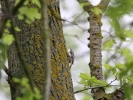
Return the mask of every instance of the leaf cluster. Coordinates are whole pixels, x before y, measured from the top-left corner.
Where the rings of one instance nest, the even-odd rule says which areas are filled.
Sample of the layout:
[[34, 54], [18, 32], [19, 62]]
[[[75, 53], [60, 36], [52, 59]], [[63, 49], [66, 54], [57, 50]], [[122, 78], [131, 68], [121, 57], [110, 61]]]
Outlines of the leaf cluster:
[[132, 8], [133, 4], [132, 0], [113, 0], [112, 4], [109, 6], [107, 10], [105, 15], [109, 17], [111, 19], [109, 21], [112, 27], [114, 28], [116, 36], [120, 38], [121, 40], [125, 40], [126, 36], [129, 36], [127, 35], [125, 36], [126, 33], [130, 34], [131, 31], [128, 30], [124, 31], [126, 30], [121, 27], [121, 23], [119, 22], [120, 18], [121, 18], [125, 15], [127, 14], [131, 14], [132, 10], [133, 12], [133, 6]]
[[[0, 26], [1, 26], [0, 32], [4, 32], [1, 34], [3, 34], [1, 39], [0, 40], [0, 66], [1, 64], [0, 69], [0, 78], [1, 76], [1, 69], [3, 69], [7, 67], [4, 64], [7, 59], [6, 60], [7, 56], [6, 54], [8, 49], [8, 47], [13, 43], [11, 42], [15, 41], [15, 37], [12, 35], [15, 34], [11, 32], [14, 32], [11, 30], [15, 30], [15, 32], [19, 32], [22, 30], [18, 28], [20, 27], [14, 27], [12, 26], [10, 16], [5, 22], [5, 25], [3, 29], [2, 26], [3, 23], [2, 22]], [[17, 10], [18, 10], [18, 14], [17, 15], [19, 20], [23, 20], [28, 23], [30, 24], [36, 20], [36, 19], [40, 19], [41, 18], [41, 14], [39, 13], [39, 9], [41, 6], [40, 1], [38, 0], [25, 0], [23, 4], [20, 4], [24, 6], [20, 6]], [[14, 8], [22, 1], [20, 0], [15, 0]], [[35, 5], [35, 7], [29, 6], [31, 4]], [[8, 12], [11, 13], [13, 12]], [[3, 22], [4, 22], [4, 21], [0, 21]], [[1, 31], [2, 30], [4, 31]]]
[[91, 87], [102, 86], [106, 86], [107, 84], [107, 82], [102, 80], [97, 80], [93, 75], [92, 77], [89, 75], [85, 73], [80, 73], [80, 76], [79, 74], [80, 79], [81, 79], [79, 83], [84, 85], [86, 87]]
[[41, 96], [39, 91], [36, 86], [35, 88], [34, 86], [34, 91], [36, 92], [33, 92], [28, 82], [29, 80], [27, 78], [23, 77], [22, 79], [14, 78], [13, 79], [14, 82], [18, 84], [22, 87], [21, 92], [23, 95], [23, 97], [17, 97], [17, 99], [15, 100], [35, 100], [33, 99], [37, 100], [40, 100], [41, 98]]
[[[18, 10], [19, 13], [17, 15], [19, 20], [21, 20], [25, 19], [26, 22], [30, 24], [36, 20], [34, 19], [40, 19], [41, 18], [41, 14], [39, 13], [39, 9], [41, 6], [40, 2], [38, 1], [40, 0], [25, 0], [24, 5], [25, 6], [20, 7]], [[20, 1], [21, 0], [16, 0], [15, 5], [17, 5]], [[28, 4], [29, 5], [32, 4], [36, 6], [34, 7], [30, 6], [29, 8]]]

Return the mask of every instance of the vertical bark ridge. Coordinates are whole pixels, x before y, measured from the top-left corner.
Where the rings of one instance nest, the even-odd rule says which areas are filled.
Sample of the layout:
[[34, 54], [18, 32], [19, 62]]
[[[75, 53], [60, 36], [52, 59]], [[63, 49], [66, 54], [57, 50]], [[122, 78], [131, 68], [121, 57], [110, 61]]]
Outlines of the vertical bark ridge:
[[[49, 100], [75, 100], [74, 95], [72, 82], [69, 64], [69, 61], [67, 55], [67, 51], [63, 34], [62, 25], [61, 20], [60, 20], [56, 18], [51, 14], [50, 10], [47, 11], [48, 15], [48, 30], [50, 33], [50, 47], [51, 53], [50, 51], [51, 57], [51, 83]], [[22, 50], [22, 54], [26, 62], [27, 66], [34, 81], [36, 88], [37, 86], [40, 92], [42, 96], [44, 92], [44, 84], [45, 62], [44, 56], [43, 56], [45, 51], [43, 51], [43, 39], [42, 24], [41, 20], [34, 20], [36, 21], [31, 24], [27, 24], [24, 20], [18, 20], [15, 16], [14, 21], [15, 25], [19, 27], [22, 31], [17, 33], [17, 34], [19, 38], [19, 42], [21, 46]], [[18, 97], [22, 97], [23, 95], [21, 92], [21, 87], [13, 82], [12, 78], [15, 77], [20, 79], [25, 76], [25, 72], [24, 72], [21, 60], [19, 58], [18, 51], [16, 46], [14, 42], [10, 47], [8, 53], [8, 57], [9, 67], [8, 71], [10, 75], [8, 77], [11, 93], [12, 100], [14, 100]], [[59, 6], [59, 2], [54, 0], [49, 0], [49, 7], [50, 5], [59, 16], [60, 16]], [[6, 6], [2, 0], [2, 9], [5, 10]], [[36, 7], [36, 5], [32, 4], [27, 5], [31, 8], [31, 6]], [[13, 1], [11, 6], [13, 7], [14, 1], [12, 0]]]
[[[49, 15], [49, 26], [51, 34], [50, 42], [51, 52], [52, 50], [51, 55], [52, 72], [51, 89], [51, 93], [50, 100], [75, 100], [74, 95], [72, 91], [73, 91], [72, 81], [70, 77], [71, 77], [69, 63], [67, 55], [67, 50], [65, 44], [65, 40], [63, 34], [62, 25], [61, 20], [56, 18], [56, 16], [52, 15], [52, 14], [49, 9], [48, 11]], [[55, 5], [49, 5], [53, 10], [54, 11], [60, 16], [59, 6], [58, 2], [54, 2]]]

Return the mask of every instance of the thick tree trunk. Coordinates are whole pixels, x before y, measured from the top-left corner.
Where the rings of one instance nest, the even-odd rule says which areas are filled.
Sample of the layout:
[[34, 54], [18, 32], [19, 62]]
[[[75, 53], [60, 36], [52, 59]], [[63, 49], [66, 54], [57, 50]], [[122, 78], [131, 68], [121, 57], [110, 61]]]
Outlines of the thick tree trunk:
[[[70, 70], [68, 57], [67, 54], [67, 50], [65, 44], [65, 40], [63, 34], [62, 24], [60, 19], [58, 19], [50, 12], [48, 12], [49, 24], [50, 33], [50, 41], [51, 57], [51, 65], [52, 69], [51, 80], [50, 99], [48, 100], [75, 100], [74, 95], [72, 82]], [[53, 0], [50, 0], [50, 2], [51, 4], [49, 5], [54, 11], [56, 13], [60, 16], [59, 4], [58, 0], [57, 1]]]
[[[76, 99], [74, 97], [73, 88], [70, 70], [68, 57], [67, 56], [67, 51], [63, 34], [62, 25], [61, 20], [56, 18], [51, 12], [52, 11], [48, 9], [48, 27], [49, 27], [48, 31], [50, 31], [50, 40], [51, 60], [51, 84], [49, 100], [72, 100]], [[44, 92], [44, 84], [45, 62], [44, 56], [43, 56], [45, 51], [43, 51], [43, 39], [42, 24], [41, 20], [37, 20], [33, 23], [31, 24], [27, 24], [24, 20], [20, 21], [16, 17], [14, 18], [15, 26], [18, 26], [21, 30], [21, 32], [17, 33], [19, 39], [19, 43], [21, 47], [22, 51], [22, 54], [25, 60], [26, 66], [27, 66], [30, 73], [29, 73], [33, 79], [35, 84], [38, 88], [42, 96]], [[8, 80], [10, 87], [12, 100], [14, 100], [18, 97], [21, 97], [22, 95], [21, 91], [21, 87], [13, 82], [12, 77], [21, 78], [25, 76], [25, 71], [23, 70], [22, 61], [20, 60], [20, 56], [18, 52], [18, 50], [14, 42], [10, 47], [8, 54], [8, 59], [9, 65], [8, 74], [9, 72]], [[49, 5], [54, 11], [56, 13], [60, 16], [59, 6], [59, 2], [57, 1], [51, 0]], [[2, 8], [4, 11], [6, 7], [3, 1], [3, 0], [2, 1]], [[32, 5], [33, 4], [29, 5], [32, 6]]]

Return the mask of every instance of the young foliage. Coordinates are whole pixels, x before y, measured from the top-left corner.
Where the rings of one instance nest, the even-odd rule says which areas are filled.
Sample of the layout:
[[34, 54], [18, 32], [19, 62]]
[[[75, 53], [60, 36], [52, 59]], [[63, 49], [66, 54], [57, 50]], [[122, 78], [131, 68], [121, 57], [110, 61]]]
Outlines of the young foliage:
[[106, 12], [106, 15], [110, 18], [110, 22], [109, 20], [111, 26], [114, 28], [116, 36], [122, 40], [125, 40], [126, 36], [125, 38], [125, 32], [123, 32], [123, 28], [121, 26], [119, 22], [120, 17], [121, 18], [126, 14], [130, 14], [133, 10], [132, 6], [133, 4], [132, 0], [116, 0], [112, 2], [112, 3], [108, 8]]
[[21, 7], [19, 10], [18, 19], [21, 20], [23, 20], [26, 16], [26, 20], [25, 21], [30, 24], [31, 23], [35, 21], [35, 19], [40, 19], [41, 17], [40, 13], [38, 12], [37, 8], [31, 8], [25, 7]]
[[[25, 0], [24, 5], [26, 5], [30, 2], [31, 2], [36, 5], [37, 5], [40, 9], [41, 5], [39, 0]], [[15, 7], [20, 1], [22, 0], [15, 0]]]
[[[9, 34], [7, 29], [6, 31], [2, 38], [3, 42], [7, 44], [8, 45], [10, 45], [14, 40], [14, 39], [13, 35]], [[6, 34], [6, 32], [7, 32], [7, 33]]]
[[10, 34], [9, 30], [11, 26], [10, 20], [8, 20], [5, 25], [6, 25], [6, 29], [5, 27], [2, 38], [0, 40], [0, 79], [1, 77], [1, 69], [5, 69], [6, 68], [5, 63], [7, 59], [7, 52], [8, 48], [13, 41], [15, 40], [12, 34]]
[[132, 100], [133, 96], [132, 94], [133, 92], [133, 88], [130, 87], [133, 87], [129, 84], [123, 84], [123, 89], [125, 94], [126, 100]]
[[80, 76], [80, 80], [81, 79], [79, 83], [84, 85], [85, 87], [89, 87], [102, 86], [106, 86], [107, 84], [107, 82], [102, 80], [97, 80], [93, 75], [92, 77], [85, 73], [80, 73], [79, 78]]
[[[17, 15], [19, 20], [21, 20], [25, 19], [25, 21], [29, 24], [30, 24], [36, 20], [34, 19], [41, 19], [41, 15], [38, 10], [39, 7], [40, 9], [41, 5], [39, 0], [25, 0], [24, 5], [25, 6], [23, 6], [18, 9], [19, 13], [18, 15]], [[35, 5], [37, 6], [35, 7], [30, 7], [27, 5], [31, 4], [31, 3]], [[20, 1], [21, 0], [16, 0], [15, 5], [16, 6]]]
[[6, 52], [8, 48], [8, 47], [9, 46], [5, 45], [6, 44], [1, 41], [0, 44], [0, 80], [1, 78], [1, 69], [5, 68], [5, 64], [4, 64], [7, 58]]
[[40, 100], [41, 98], [41, 96], [39, 90], [38, 91], [37, 87], [34, 87], [35, 94], [34, 92], [33, 92], [28, 82], [29, 80], [27, 78], [23, 77], [22, 79], [14, 78], [13, 77], [13, 81], [21, 86], [22, 86], [22, 90], [21, 91], [23, 95], [23, 97], [18, 97], [17, 100], [34, 100], [35, 99], [36, 100]]
[[109, 40], [103, 44], [103, 45], [102, 49], [105, 50], [109, 50], [113, 47], [114, 43], [115, 42], [111, 39]]

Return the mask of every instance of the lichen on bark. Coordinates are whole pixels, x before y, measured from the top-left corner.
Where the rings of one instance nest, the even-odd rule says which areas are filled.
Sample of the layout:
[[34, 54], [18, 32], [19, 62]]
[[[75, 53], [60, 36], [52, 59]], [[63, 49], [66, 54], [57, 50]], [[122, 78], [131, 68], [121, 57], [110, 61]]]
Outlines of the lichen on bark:
[[[49, 100], [72, 100], [76, 99], [74, 97], [73, 88], [70, 70], [68, 57], [67, 56], [67, 50], [65, 44], [65, 40], [63, 34], [62, 25], [61, 20], [55, 17], [54, 16], [50, 11], [51, 10], [47, 10], [48, 16], [48, 30], [50, 34], [50, 40], [51, 68], [51, 84], [50, 91]], [[30, 73], [29, 74], [31, 75], [36, 87], [38, 88], [41, 94], [42, 95], [43, 95], [44, 89], [44, 85], [45, 61], [44, 57], [43, 40], [42, 24], [41, 20], [36, 20], [31, 24], [27, 24], [23, 19], [22, 21], [18, 20], [16, 16], [15, 15], [14, 20], [15, 26], [18, 26], [21, 30], [21, 31], [17, 33], [18, 39], [20, 41], [18, 41], [21, 47], [22, 55], [25, 60], [25, 62]], [[12, 77], [21, 78], [25, 76], [25, 72], [23, 69], [22, 62], [18, 54], [18, 50], [14, 42], [10, 47], [9, 49], [8, 56], [9, 67], [8, 72], [9, 73], [8, 80], [10, 87], [12, 100], [14, 100], [18, 97], [22, 97], [23, 95], [21, 92], [21, 87], [13, 82]], [[56, 13], [60, 16], [59, 6], [59, 2], [58, 1], [50, 0], [48, 4], [50, 4], [48, 6], [52, 7], [55, 12]], [[2, 10], [6, 10], [6, 6], [3, 0], [2, 1]], [[9, 3], [13, 5], [9, 6], [13, 7], [14, 1], [15, 0], [13, 0]], [[36, 6], [31, 4], [30, 4], [30, 6]]]
[[[97, 78], [99, 80], [103, 80], [102, 65], [102, 57], [101, 53], [102, 37], [101, 28], [102, 24], [101, 19], [103, 13], [107, 7], [110, 0], [101, 0], [101, 1], [97, 6], [93, 6], [89, 1], [83, 0], [76, 0], [80, 3], [78, 4], [82, 4], [84, 11], [86, 11], [87, 12], [89, 16], [88, 19], [90, 25], [90, 29], [89, 27], [88, 31], [90, 35], [91, 36], [87, 39], [91, 41], [90, 42], [88, 45], [88, 48], [90, 48], [90, 63], [89, 61], [90, 72], [91, 76], [93, 76]], [[102, 97], [104, 97], [105, 93], [104, 89], [101, 87], [99, 88], [95, 88], [91, 90], [93, 91], [91, 91], [93, 95], [94, 100], [101, 100]]]

